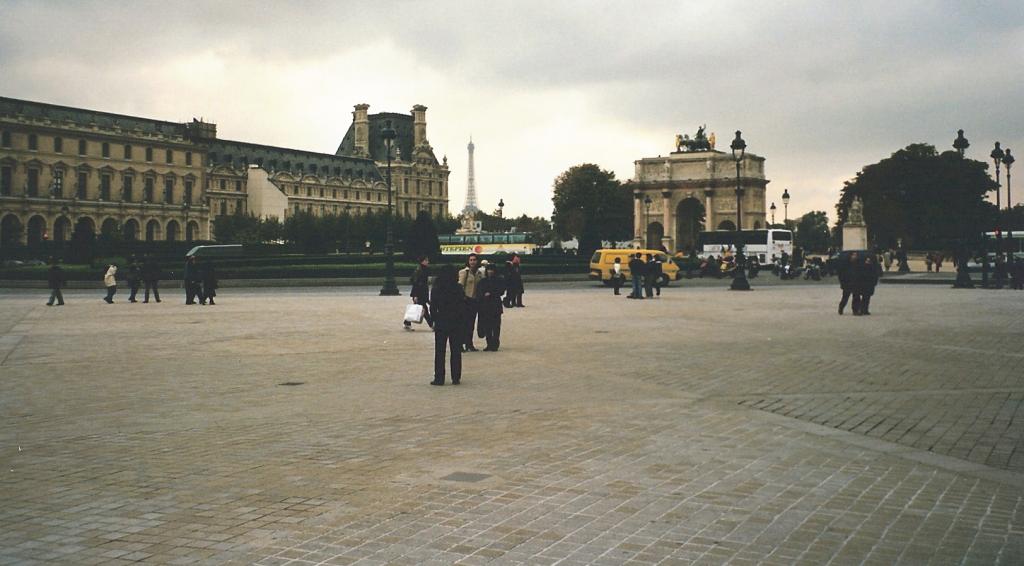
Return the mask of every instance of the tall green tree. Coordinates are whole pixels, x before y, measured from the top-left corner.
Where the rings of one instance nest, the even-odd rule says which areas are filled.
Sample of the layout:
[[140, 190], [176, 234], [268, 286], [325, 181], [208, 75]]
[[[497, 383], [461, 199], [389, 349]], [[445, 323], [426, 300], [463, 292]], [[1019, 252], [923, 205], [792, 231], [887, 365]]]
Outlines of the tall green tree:
[[900, 238], [906, 247], [924, 248], [945, 246], [958, 239], [974, 239], [985, 228], [993, 224], [996, 214], [995, 207], [986, 201], [986, 195], [998, 186], [988, 175], [988, 163], [962, 158], [954, 150], [938, 154], [935, 147], [927, 144], [912, 144], [877, 163], [865, 166], [853, 179], [845, 183], [836, 206], [839, 226], [845, 222], [853, 197], [860, 197], [864, 206], [864, 217], [875, 246], [895, 246]]
[[831, 236], [827, 215], [824, 211], [813, 211], [805, 214], [797, 220], [795, 231], [795, 244], [806, 251], [815, 252], [826, 252], [830, 246]]
[[579, 238], [580, 253], [586, 254], [600, 247], [602, 240], [621, 240], [630, 238], [633, 224], [632, 211], [632, 196], [621, 187], [613, 172], [603, 170], [593, 164], [581, 164], [573, 167], [559, 175], [555, 180], [553, 198], [554, 210], [552, 218], [555, 232], [562, 239]]
[[440, 256], [440, 245], [437, 232], [437, 228], [430, 214], [426, 211], [420, 211], [410, 227], [408, 235], [405, 240], [405, 256], [409, 259], [416, 260], [424, 256], [434, 259]]

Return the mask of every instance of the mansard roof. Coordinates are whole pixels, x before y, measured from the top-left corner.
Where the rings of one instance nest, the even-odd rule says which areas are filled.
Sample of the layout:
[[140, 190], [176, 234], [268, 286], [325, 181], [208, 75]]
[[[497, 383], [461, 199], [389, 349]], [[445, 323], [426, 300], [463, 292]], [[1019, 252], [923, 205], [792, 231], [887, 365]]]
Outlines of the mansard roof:
[[305, 172], [309, 172], [309, 165], [316, 165], [318, 172], [325, 169], [332, 174], [337, 167], [344, 173], [351, 169], [353, 175], [381, 182], [383, 179], [374, 162], [369, 159], [343, 155], [337, 155], [244, 142], [219, 139], [208, 143], [210, 165], [223, 164], [230, 157], [232, 164], [244, 165], [258, 164], [266, 168], [270, 167], [271, 162], [275, 162], [277, 170], [284, 168], [284, 163], [288, 161], [292, 165], [302, 164]]
[[[396, 132], [395, 145], [401, 153], [402, 161], [410, 161], [413, 157], [414, 141], [413, 116], [409, 114], [384, 112], [369, 115], [369, 146], [371, 158], [375, 161], [380, 162], [386, 161], [386, 150], [384, 140], [380, 133], [389, 119], [391, 122], [391, 126]], [[353, 122], [349, 127], [336, 152], [337, 155], [355, 155], [355, 135]]]
[[186, 124], [77, 108], [32, 101], [0, 97], [0, 116], [16, 117], [23, 116], [39, 119], [47, 119], [57, 122], [70, 121], [76, 124], [97, 126], [106, 129], [117, 127], [127, 130], [139, 130], [153, 134], [159, 134], [171, 136], [186, 136]]

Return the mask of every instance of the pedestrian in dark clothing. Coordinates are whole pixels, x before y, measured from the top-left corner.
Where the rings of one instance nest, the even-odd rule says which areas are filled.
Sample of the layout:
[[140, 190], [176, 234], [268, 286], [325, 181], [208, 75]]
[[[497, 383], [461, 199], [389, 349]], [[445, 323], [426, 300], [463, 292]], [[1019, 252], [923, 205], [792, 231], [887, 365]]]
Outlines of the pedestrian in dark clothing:
[[200, 304], [204, 304], [215, 305], [214, 298], [217, 294], [216, 291], [218, 283], [214, 266], [211, 261], [208, 259], [203, 261], [200, 267], [200, 272], [202, 287], [200, 294]]
[[137, 303], [136, 296], [139, 289], [139, 285], [141, 276], [141, 269], [133, 257], [128, 264], [126, 275], [126, 280], [129, 286], [130, 294], [128, 301], [131, 303]]
[[645, 270], [645, 266], [640, 253], [636, 253], [630, 261], [628, 265], [631, 273], [632, 288], [632, 292], [629, 298], [638, 299], [643, 299], [643, 295], [641, 290], [642, 284], [643, 274]]
[[434, 365], [434, 378], [431, 385], [445, 385], [445, 368], [446, 346], [450, 353], [451, 378], [453, 384], [459, 384], [461, 379], [462, 354], [461, 343], [465, 332], [467, 309], [464, 289], [458, 284], [456, 269], [450, 265], [442, 265], [435, 278], [429, 301], [430, 314], [434, 323], [435, 346]]
[[160, 277], [160, 267], [151, 256], [147, 256], [143, 263], [141, 273], [144, 285], [144, 298], [143, 303], [149, 303], [150, 291], [152, 291], [156, 302], [160, 302], [158, 286]]
[[521, 273], [520, 263], [513, 260], [507, 263], [507, 274], [505, 281], [507, 288], [505, 301], [504, 302], [506, 307], [524, 307], [523, 298], [524, 288]]
[[649, 260], [648, 269], [648, 276], [651, 280], [657, 296], [660, 297], [662, 284], [663, 268], [663, 264], [657, 255], [653, 256], [648, 255]]
[[103, 300], [109, 304], [113, 304], [113, 298], [116, 293], [117, 288], [116, 283], [117, 266], [113, 264], [110, 264], [104, 276], [104, 284], [107, 290], [107, 295]]
[[[430, 261], [428, 256], [421, 256], [417, 267], [411, 277], [411, 288], [410, 295], [413, 304], [417, 304], [423, 306], [424, 319], [427, 323], [429, 327], [433, 328], [433, 322], [428, 310], [429, 294]], [[404, 320], [404, 328], [412, 332], [411, 322]]]
[[994, 284], [997, 289], [1002, 289], [1007, 283], [1009, 272], [1006, 259], [1001, 253], [996, 258], [993, 273]]
[[845, 308], [852, 295], [853, 297], [853, 306], [854, 314], [858, 314], [859, 306], [859, 301], [855, 291], [856, 278], [859, 272], [859, 258], [857, 252], [852, 252], [849, 256], [848, 261], [837, 266], [837, 273], [842, 292], [842, 297], [838, 307], [838, 314], [842, 315]]
[[1011, 262], [1008, 269], [1011, 280], [1011, 289], [1018, 290], [1024, 289], [1024, 259], [1016, 258], [1011, 254]]
[[483, 351], [498, 351], [500, 344], [500, 337], [503, 309], [502, 296], [506, 291], [506, 284], [504, 280], [498, 273], [496, 265], [491, 264], [486, 267], [484, 279], [479, 282], [479, 296], [480, 300], [479, 309], [478, 336], [485, 339], [487, 344]]
[[53, 306], [55, 301], [58, 306], [65, 305], [61, 290], [66, 283], [66, 277], [63, 270], [55, 259], [51, 259], [51, 265], [48, 272], [48, 286], [51, 291], [51, 294], [46, 306]]
[[645, 261], [643, 268], [643, 279], [644, 293], [646, 298], [653, 298], [654, 275], [652, 271], [654, 267], [654, 262], [652, 254], [646, 254]]
[[861, 296], [860, 305], [860, 315], [870, 315], [869, 308], [870, 302], [882, 272], [881, 266], [870, 253], [864, 259], [864, 263], [859, 272], [860, 278], [858, 285], [858, 290]]
[[185, 288], [186, 298], [186, 305], [194, 305], [197, 297], [202, 302], [201, 276], [194, 256], [188, 256], [184, 269], [183, 278], [183, 284]]

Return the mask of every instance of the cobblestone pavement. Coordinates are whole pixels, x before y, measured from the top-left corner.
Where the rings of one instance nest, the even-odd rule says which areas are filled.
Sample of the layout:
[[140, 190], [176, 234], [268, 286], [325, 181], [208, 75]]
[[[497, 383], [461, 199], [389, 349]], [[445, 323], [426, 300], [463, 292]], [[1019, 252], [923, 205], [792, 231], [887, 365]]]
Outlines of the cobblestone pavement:
[[0, 294], [0, 563], [481, 564], [885, 564], [1024, 563], [1024, 474], [1021, 401], [1024, 396], [1024, 294], [1001, 291], [957, 291], [931, 286], [881, 286], [870, 317], [836, 316], [831, 285], [775, 286], [744, 294], [696, 286], [667, 289], [660, 300], [628, 301], [600, 288], [570, 284], [529, 289], [526, 309], [512, 309], [505, 317], [502, 352], [467, 354], [462, 386], [430, 387], [433, 334], [400, 330], [403, 298], [380, 298], [370, 289], [227, 291], [217, 307], [184, 307], [176, 293], [159, 305], [103, 304], [95, 293], [70, 292], [65, 308], [46, 308], [37, 293]]

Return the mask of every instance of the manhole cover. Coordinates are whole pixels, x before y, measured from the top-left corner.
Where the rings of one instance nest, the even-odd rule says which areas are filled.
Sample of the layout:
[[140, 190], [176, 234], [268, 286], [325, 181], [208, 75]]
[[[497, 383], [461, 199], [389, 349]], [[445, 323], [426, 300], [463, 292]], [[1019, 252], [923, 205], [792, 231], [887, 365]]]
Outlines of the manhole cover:
[[491, 477], [489, 474], [474, 473], [468, 472], [455, 472], [441, 478], [443, 480], [461, 482], [478, 482]]
[[285, 382], [278, 384], [281, 386], [297, 386], [304, 385], [304, 382], [290, 381], [286, 382]]
[[597, 330], [593, 332], [596, 333], [610, 333], [610, 331], [604, 330]]

